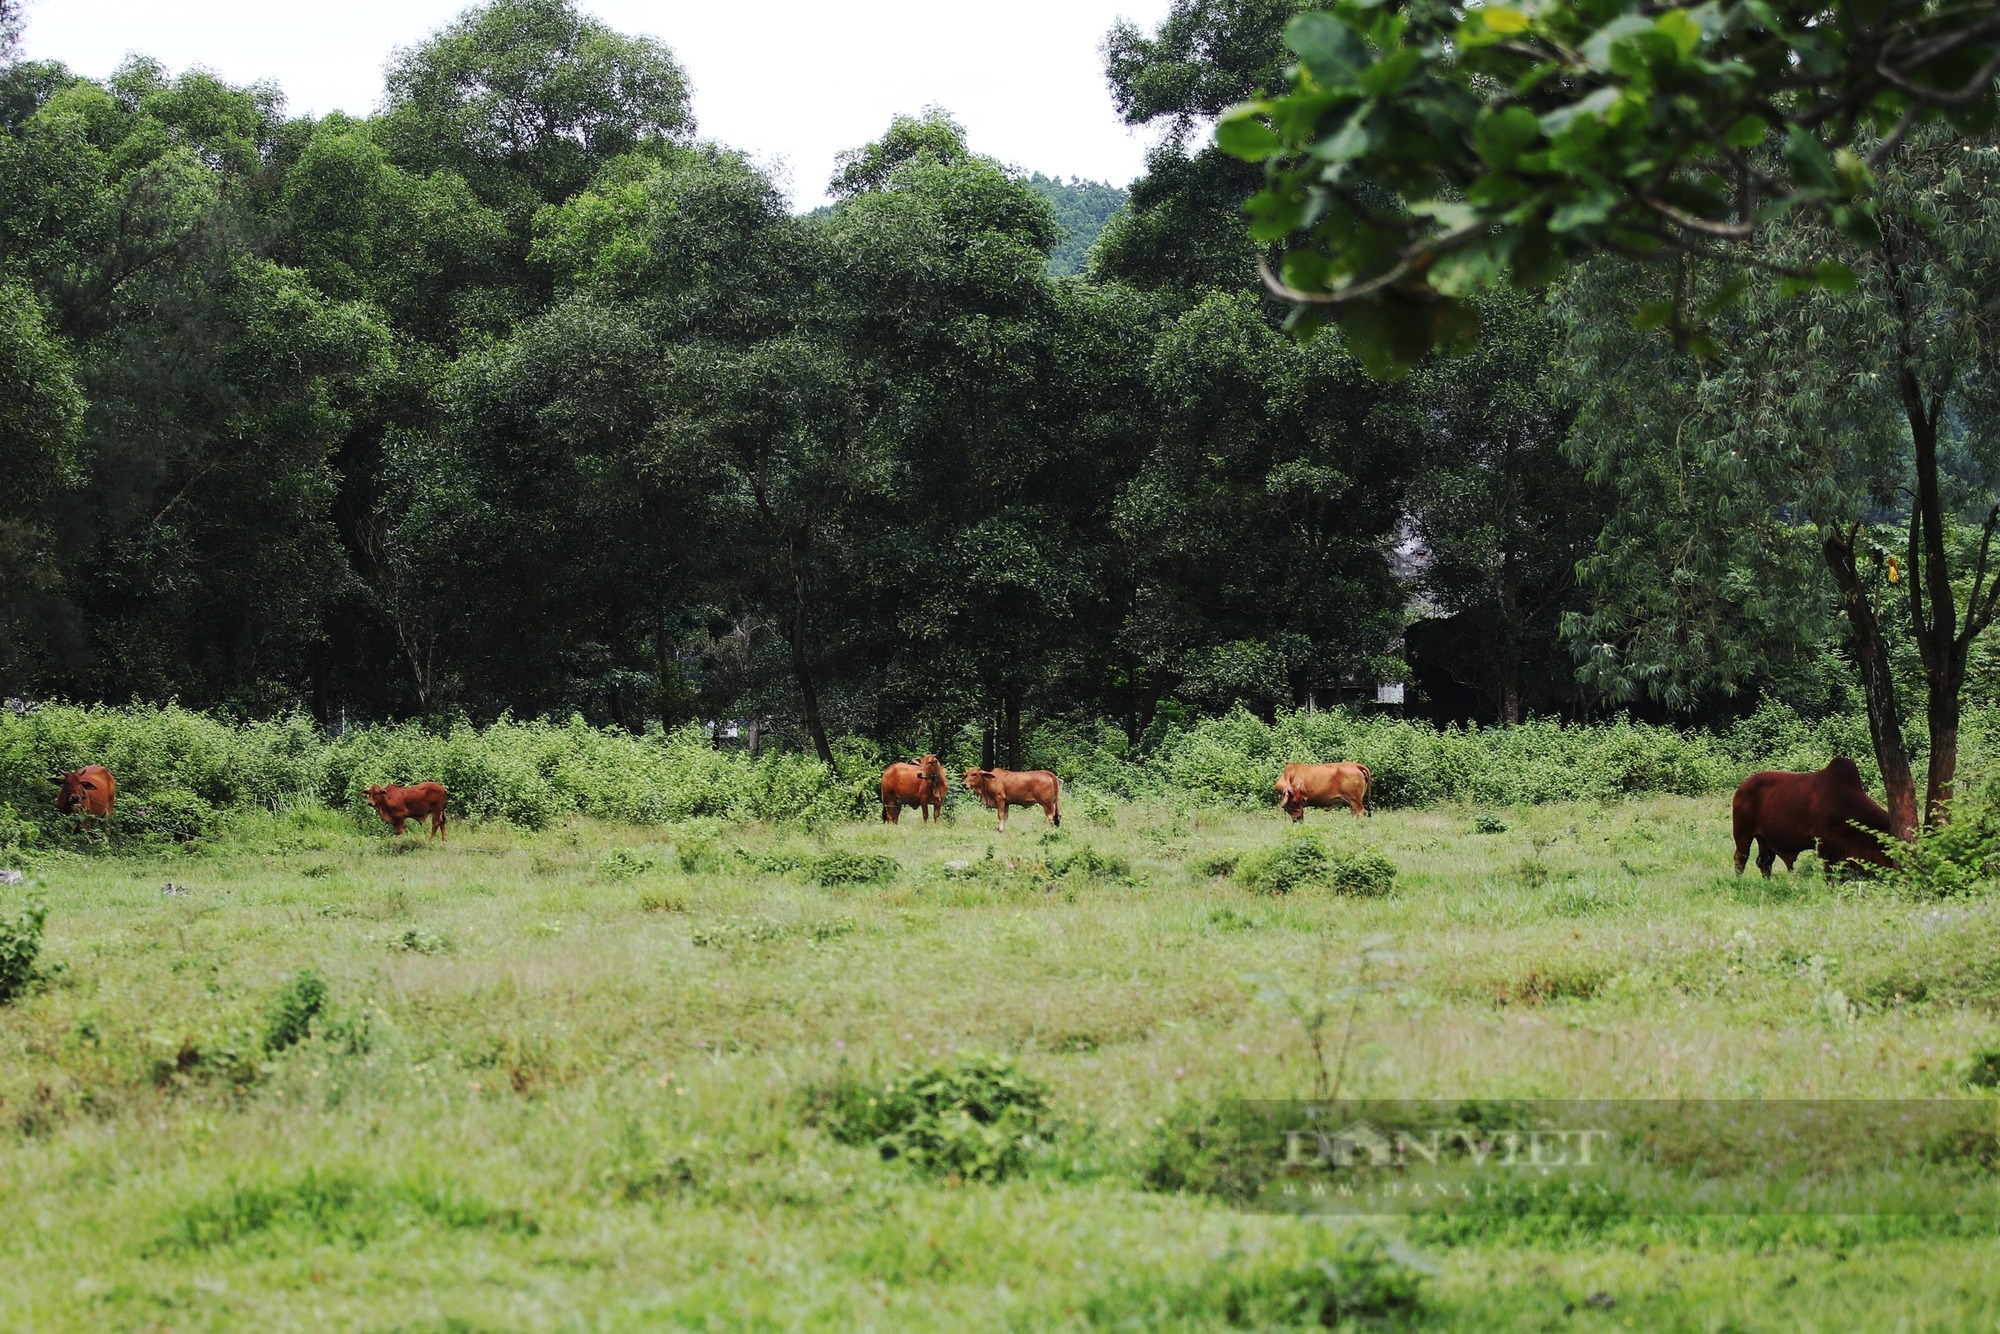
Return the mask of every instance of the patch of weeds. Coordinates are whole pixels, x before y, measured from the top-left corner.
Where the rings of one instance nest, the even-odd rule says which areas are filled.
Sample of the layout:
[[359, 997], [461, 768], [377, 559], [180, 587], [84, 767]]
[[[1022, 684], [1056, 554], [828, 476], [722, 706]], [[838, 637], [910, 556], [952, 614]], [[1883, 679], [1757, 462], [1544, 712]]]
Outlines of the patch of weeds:
[[1087, 845], [1079, 844], [1062, 851], [1058, 851], [1050, 856], [1047, 863], [1050, 874], [1058, 878], [1073, 877], [1100, 880], [1124, 880], [1130, 877], [1130, 863], [1120, 857], [1100, 853]]
[[1977, 1053], [1970, 1060], [1965, 1082], [1976, 1088], [2000, 1089], [2000, 1050]]
[[1531, 856], [1521, 860], [1513, 870], [1513, 877], [1528, 889], [1539, 888], [1547, 883], [1551, 876], [1551, 870], [1547, 863], [1538, 856]]
[[1596, 996], [1610, 979], [1612, 970], [1600, 963], [1580, 960], [1561, 960], [1535, 965], [1521, 973], [1496, 981], [1490, 989], [1495, 1004], [1501, 1006], [1515, 1005], [1534, 1007], [1561, 1000], [1587, 1000]]
[[45, 902], [36, 894], [26, 898], [20, 911], [12, 916], [0, 918], [0, 1004], [8, 1003], [28, 988], [37, 978], [36, 962], [39, 956], [47, 910]]
[[857, 922], [850, 916], [843, 915], [837, 917], [806, 923], [799, 933], [809, 942], [816, 945], [838, 939], [854, 933], [858, 928]]
[[1275, 845], [1249, 853], [1241, 858], [1235, 871], [1238, 881], [1255, 892], [1267, 894], [1286, 894], [1303, 885], [1322, 882], [1333, 863], [1318, 835], [1310, 832], [1286, 833]]
[[323, 903], [314, 905], [314, 914], [322, 918], [355, 918], [362, 915], [361, 910], [349, 904]]
[[786, 924], [771, 917], [731, 917], [696, 928], [691, 933], [690, 942], [697, 947], [729, 948], [737, 945], [769, 943], [784, 940], [793, 930]]
[[268, 1006], [261, 1041], [265, 1052], [275, 1055], [297, 1044], [310, 1035], [314, 1020], [319, 1017], [329, 997], [325, 981], [311, 970], [302, 970], [280, 988]]
[[643, 891], [639, 896], [638, 905], [642, 911], [672, 913], [676, 914], [689, 912], [689, 901], [685, 895], [677, 891], [656, 889]]
[[785, 875], [808, 869], [814, 860], [810, 855], [793, 852], [779, 852], [757, 853], [739, 847], [734, 850], [736, 856], [758, 872], [770, 875]]
[[312, 864], [301, 868], [299, 873], [306, 878], [318, 880], [327, 878], [335, 874], [338, 868], [334, 864], [321, 862]]
[[1364, 850], [1338, 860], [1332, 868], [1328, 881], [1337, 893], [1358, 897], [1378, 897], [1392, 893], [1398, 869], [1385, 854], [1373, 849]]
[[699, 821], [690, 823], [678, 829], [673, 847], [673, 856], [684, 874], [716, 873], [724, 869], [724, 856], [718, 845], [719, 824], [712, 821]]
[[1219, 878], [1231, 876], [1237, 868], [1239, 859], [1238, 854], [1231, 852], [1206, 854], [1191, 861], [1191, 868], [1199, 875], [1210, 878]]
[[1506, 821], [1497, 815], [1489, 813], [1481, 813], [1472, 821], [1472, 832], [1484, 835], [1494, 835], [1507, 832], [1509, 827]]
[[1206, 1106], [1183, 1104], [1172, 1118], [1159, 1121], [1141, 1155], [1140, 1180], [1147, 1189], [1162, 1192], [1200, 1194], [1240, 1204], [1256, 1199], [1281, 1166], [1272, 1146], [1281, 1140], [1268, 1111], [1241, 1100], [1225, 1099]]
[[892, 857], [879, 854], [867, 854], [838, 850], [823, 855], [813, 860], [812, 881], [825, 887], [887, 883], [900, 873], [900, 863]]
[[443, 937], [435, 933], [415, 927], [411, 927], [388, 937], [387, 946], [391, 952], [404, 952], [430, 956], [442, 955], [449, 951], [449, 944]]
[[1304, 1254], [1232, 1250], [1220, 1256], [1195, 1280], [1126, 1279], [1111, 1291], [1087, 1299], [1083, 1312], [1092, 1327], [1125, 1327], [1143, 1322], [1146, 1327], [1207, 1328], [1218, 1325], [1248, 1330], [1409, 1327], [1423, 1314], [1429, 1265], [1367, 1230], [1333, 1236], [1316, 1229]]
[[662, 868], [664, 862], [656, 852], [629, 848], [619, 848], [611, 851], [598, 860], [596, 871], [601, 878], [617, 881], [630, 880]]
[[1263, 923], [1261, 919], [1238, 911], [1232, 907], [1224, 906], [1211, 910], [1207, 915], [1207, 923], [1217, 931], [1227, 933], [1251, 930], [1261, 927]]
[[1613, 910], [1621, 905], [1623, 899], [1599, 886], [1590, 884], [1566, 883], [1551, 893], [1545, 902], [1546, 911], [1553, 917], [1571, 919], [1585, 917]]
[[1054, 1135], [1054, 1120], [1046, 1087], [1005, 1059], [968, 1055], [951, 1065], [921, 1071], [905, 1066], [887, 1080], [858, 1080], [846, 1075], [810, 1094], [806, 1116], [842, 1144], [874, 1148], [884, 1160], [903, 1162], [919, 1172], [971, 1181], [997, 1181], [1023, 1171], [1035, 1150]]
[[355, 1173], [309, 1171], [277, 1184], [235, 1182], [208, 1197], [174, 1209], [146, 1251], [153, 1254], [196, 1254], [269, 1239], [283, 1233], [310, 1242], [361, 1245], [426, 1224], [457, 1230], [491, 1230], [533, 1237], [540, 1227], [517, 1209], [495, 1207], [457, 1183], [440, 1177], [385, 1183]]

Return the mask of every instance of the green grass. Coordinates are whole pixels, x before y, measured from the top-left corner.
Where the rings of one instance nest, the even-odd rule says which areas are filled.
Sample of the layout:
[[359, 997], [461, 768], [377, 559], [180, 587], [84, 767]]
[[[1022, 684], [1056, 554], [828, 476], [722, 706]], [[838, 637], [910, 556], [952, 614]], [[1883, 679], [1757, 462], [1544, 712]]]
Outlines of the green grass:
[[[2000, 1305], [2000, 1241], [1990, 1220], [1617, 1219], [1607, 1226], [1449, 1230], [1387, 1219], [1366, 1228], [1433, 1269], [1414, 1311], [1368, 1289], [1358, 1226], [1240, 1213], [1215, 1197], [1146, 1189], [1162, 1136], [1229, 1096], [1304, 1096], [1318, 1075], [1297, 1010], [1366, 972], [1341, 1091], [1379, 1097], [1987, 1097], [1965, 1083], [1974, 1054], [2000, 1049], [2000, 913], [1989, 898], [1917, 903], [1877, 886], [1731, 877], [1725, 797], [1506, 808], [1504, 833], [1474, 833], [1474, 807], [1307, 818], [1335, 863], [1376, 850], [1399, 869], [1390, 894], [1359, 898], [1324, 880], [1259, 894], [1226, 872], [1286, 838], [1283, 817], [1110, 804], [1053, 836], [1023, 817], [1003, 837], [967, 806], [941, 827], [564, 824], [531, 835], [501, 824], [454, 826], [450, 845], [361, 834], [344, 814], [247, 815], [211, 850], [141, 859], [47, 853], [26, 869], [49, 906], [38, 980], [0, 1016], [0, 1329], [353, 1330], [1279, 1328], [1341, 1318], [1452, 1330], [1986, 1328]], [[991, 1183], [914, 1167], [827, 1123], [826, 1100], [973, 1057], [1003, 1058], [1047, 1100], [1050, 1135]]]

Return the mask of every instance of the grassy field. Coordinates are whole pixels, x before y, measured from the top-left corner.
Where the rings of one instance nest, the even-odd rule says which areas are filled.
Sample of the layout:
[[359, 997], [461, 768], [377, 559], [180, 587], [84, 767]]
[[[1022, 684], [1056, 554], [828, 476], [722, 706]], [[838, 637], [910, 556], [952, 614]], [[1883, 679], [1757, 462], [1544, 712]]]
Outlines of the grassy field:
[[[49, 902], [43, 981], [0, 1014], [0, 1329], [408, 1330], [1266, 1328], [1375, 1317], [1344, 1283], [1368, 1234], [1424, 1270], [1418, 1306], [1388, 1304], [1389, 1320], [1447, 1329], [1991, 1329], [2000, 1310], [2000, 1242], [1992, 1221], [1615, 1217], [1441, 1231], [1404, 1220], [1316, 1221], [1248, 1213], [1207, 1195], [1149, 1188], [1166, 1142], [1227, 1098], [1305, 1096], [1321, 1074], [1309, 1047], [1316, 998], [1343, 997], [1321, 1039], [1344, 1045], [1343, 1093], [1403, 1097], [1985, 1097], [1964, 1082], [1969, 1058], [2000, 1047], [2000, 915], [1993, 902], [1914, 903], [1874, 886], [1730, 876], [1725, 797], [1499, 811], [1507, 829], [1480, 833], [1472, 809], [1307, 817], [1337, 856], [1372, 847], [1401, 869], [1392, 894], [1357, 898], [1311, 883], [1280, 897], [1248, 890], [1242, 863], [1284, 839], [1282, 817], [1101, 803], [1054, 835], [1020, 811], [1003, 837], [969, 807], [942, 826], [622, 826], [578, 821], [537, 834], [465, 824], [445, 846], [383, 837], [331, 812], [247, 818], [209, 852], [143, 859], [48, 854], [27, 869]], [[829, 1106], [970, 1053], [1007, 1056], [1048, 1091], [1050, 1143], [997, 1183], [921, 1172], [831, 1133]]]

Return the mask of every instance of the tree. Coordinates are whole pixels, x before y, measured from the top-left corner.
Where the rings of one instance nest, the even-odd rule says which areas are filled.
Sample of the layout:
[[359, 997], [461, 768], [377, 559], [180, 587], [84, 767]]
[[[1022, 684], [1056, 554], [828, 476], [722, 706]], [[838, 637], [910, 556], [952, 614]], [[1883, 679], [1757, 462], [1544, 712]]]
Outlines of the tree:
[[1410, 531], [1424, 562], [1416, 586], [1440, 620], [1412, 628], [1409, 660], [1438, 666], [1485, 697], [1501, 723], [1518, 723], [1527, 707], [1558, 705], [1574, 685], [1560, 641], [1561, 617], [1578, 606], [1576, 570], [1609, 513], [1605, 492], [1591, 485], [1566, 454], [1574, 411], [1572, 399], [1552, 380], [1561, 333], [1540, 299], [1504, 292], [1487, 295], [1478, 305], [1484, 334], [1480, 347], [1460, 357], [1433, 359], [1415, 375], [1408, 402], [1425, 461], [1410, 483]]
[[430, 40], [396, 54], [388, 71], [382, 136], [395, 162], [424, 172], [451, 171], [467, 179], [481, 198], [523, 227], [540, 204], [562, 201], [588, 186], [603, 163], [653, 142], [684, 143], [694, 132], [685, 75], [668, 48], [649, 38], [624, 36], [581, 14], [570, 0], [496, 0], [469, 11]]
[[[1243, 160], [1265, 163], [1265, 188], [1248, 201], [1252, 235], [1285, 251], [1268, 285], [1296, 305], [1301, 326], [1335, 319], [1376, 374], [1393, 373], [1473, 335], [1469, 296], [1503, 281], [1541, 287], [1574, 261], [1608, 250], [1645, 258], [1708, 255], [1737, 269], [1773, 264], [1759, 249], [1730, 250], [1796, 209], [1825, 220], [1822, 245], [1779, 266], [1797, 281], [1847, 283], [1840, 246], [1875, 243], [1873, 179], [1914, 126], [1943, 117], [1966, 133], [1992, 125], [2000, 60], [2000, 16], [1990, 6], [1885, 0], [1832, 14], [1817, 0], [1643, 3], [1639, 0], [1554, 0], [1528, 8], [1442, 3], [1386, 5], [1344, 0], [1330, 12], [1302, 14], [1287, 24], [1285, 42], [1297, 59], [1281, 92], [1239, 105], [1217, 123], [1218, 144]], [[1708, 347], [1702, 311], [1671, 299], [1651, 317], [1697, 349]], [[1724, 304], [1735, 289], [1727, 282], [1710, 297]]]
[[[1855, 289], [1790, 297], [1770, 284], [1749, 284], [1741, 313], [1717, 327], [1728, 356], [1715, 367], [1673, 366], [1667, 391], [1684, 409], [1630, 431], [1599, 431], [1606, 394], [1597, 390], [1586, 409], [1582, 430], [1605, 447], [1610, 468], [1637, 439], [1620, 491], [1643, 496], [1630, 479], [1659, 474], [1653, 460], [1668, 448], [1695, 453], [1738, 512], [1761, 503], [1770, 513], [1754, 525], [1771, 549], [1800, 555], [1805, 524], [1845, 616], [1893, 821], [1906, 836], [1918, 815], [1882, 601], [1899, 594], [1919, 659], [1930, 743], [1923, 821], [1931, 826], [1947, 818], [1954, 787], [1961, 703], [1972, 647], [2000, 611], [1991, 541], [2000, 520], [2000, 400], [1995, 398], [2000, 336], [2000, 230], [1988, 208], [2000, 177], [1993, 153], [1967, 153], [1948, 131], [1926, 128], [1913, 132], [1876, 187], [1877, 239], [1858, 259]], [[1772, 249], [1781, 263], [1829, 245], [1825, 224], [1804, 216], [1773, 232]], [[1622, 337], [1605, 334], [1585, 348], [1584, 380], [1609, 378]], [[1725, 266], [1690, 268], [1675, 280], [1701, 298], [1732, 281]], [[1638, 542], [1658, 532], [1659, 509], [1634, 504], [1620, 516]], [[1886, 517], [1902, 524], [1899, 552], [1875, 548], [1872, 524]]]

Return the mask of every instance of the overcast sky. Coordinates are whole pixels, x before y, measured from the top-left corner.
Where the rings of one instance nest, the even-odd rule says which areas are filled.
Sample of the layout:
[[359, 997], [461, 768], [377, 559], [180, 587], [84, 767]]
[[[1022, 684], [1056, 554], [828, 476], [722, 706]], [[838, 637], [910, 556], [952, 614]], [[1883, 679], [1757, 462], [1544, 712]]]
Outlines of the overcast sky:
[[[1126, 183], [1140, 172], [1147, 137], [1119, 123], [1104, 85], [1098, 48], [1105, 31], [1122, 15], [1150, 29], [1164, 16], [1168, 0], [1022, 0], [980, 6], [945, 0], [773, 0], [754, 6], [671, 0], [583, 0], [581, 7], [620, 31], [653, 35], [672, 47], [689, 74], [700, 132], [777, 165], [801, 208], [820, 203], [835, 153], [879, 136], [893, 114], [940, 104], [966, 126], [974, 149], [1028, 170]], [[176, 72], [198, 63], [239, 84], [269, 78], [283, 87], [292, 113], [371, 112], [381, 96], [383, 68], [393, 48], [419, 41], [467, 7], [463, 0], [346, 0], [336, 5], [277, 0], [28, 0], [25, 50], [32, 58], [60, 60], [82, 75], [104, 77], [131, 51], [157, 57]]]

